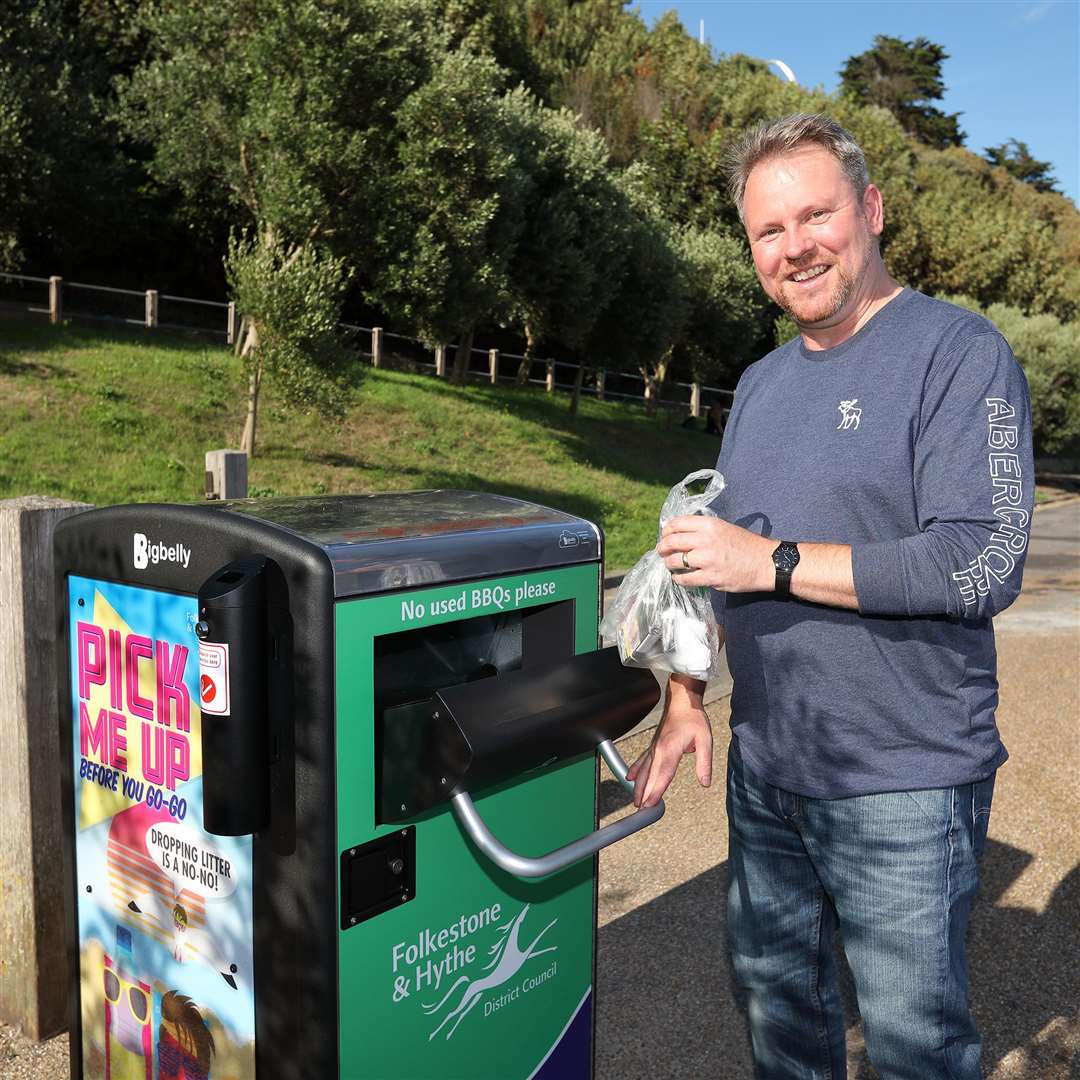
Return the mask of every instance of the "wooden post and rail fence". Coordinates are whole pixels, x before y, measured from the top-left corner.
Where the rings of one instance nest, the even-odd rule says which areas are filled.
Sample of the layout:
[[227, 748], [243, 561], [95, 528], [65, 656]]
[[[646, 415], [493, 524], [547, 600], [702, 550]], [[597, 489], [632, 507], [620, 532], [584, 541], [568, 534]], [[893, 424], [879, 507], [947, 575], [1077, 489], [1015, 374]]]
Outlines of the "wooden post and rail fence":
[[[54, 326], [74, 317], [126, 323], [148, 329], [170, 329], [210, 334], [234, 346], [240, 335], [240, 317], [234, 302], [219, 302], [167, 294], [154, 289], [135, 290], [65, 281], [61, 276], [39, 277], [0, 273], [0, 284], [7, 283], [30, 294], [29, 311], [46, 315]], [[653, 386], [637, 372], [608, 371], [601, 367], [538, 357], [534, 363], [542, 366], [542, 377], [533, 378], [530, 371], [528, 382], [550, 394], [575, 387], [577, 369], [582, 365], [591, 378], [580, 390], [598, 400], [617, 400], [650, 404]], [[447, 377], [447, 352], [454, 346], [439, 344], [429, 351], [418, 339], [376, 327], [341, 324], [343, 329], [358, 337], [370, 334], [370, 346], [359, 351], [377, 368], [387, 367], [392, 355], [386, 343], [390, 338], [404, 342], [415, 366], [430, 368], [437, 377]], [[730, 407], [732, 391], [695, 382], [667, 384], [681, 399], [651, 402], [669, 409], [686, 409], [688, 416], [699, 419], [713, 402]], [[525, 356], [494, 349], [473, 348], [466, 374], [492, 384], [517, 382], [517, 373], [501, 374], [501, 361], [522, 362]], [[36, 306], [32, 298], [33, 291], [47, 286], [47, 307]], [[629, 394], [613, 387], [640, 384], [642, 389]], [[565, 382], [559, 379], [558, 369], [570, 370]], [[112, 304], [112, 312], [104, 315], [99, 308]], [[195, 311], [203, 318], [191, 321]], [[418, 354], [431, 359], [417, 359]], [[481, 357], [479, 369], [474, 364]]]

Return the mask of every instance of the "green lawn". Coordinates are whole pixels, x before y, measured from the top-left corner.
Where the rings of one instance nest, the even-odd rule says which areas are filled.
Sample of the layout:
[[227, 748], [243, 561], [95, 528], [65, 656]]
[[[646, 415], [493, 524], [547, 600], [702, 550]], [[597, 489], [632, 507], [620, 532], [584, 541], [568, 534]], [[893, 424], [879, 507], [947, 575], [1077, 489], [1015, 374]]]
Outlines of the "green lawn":
[[[371, 369], [360, 367], [344, 420], [331, 422], [283, 408], [268, 386], [262, 397], [256, 457], [248, 473], [252, 495], [290, 495], [451, 488], [505, 493], [552, 506], [598, 522], [606, 532], [608, 569], [625, 569], [655, 542], [658, 510], [670, 486], [691, 470], [713, 465], [719, 444], [716, 438], [679, 427], [680, 416], [647, 418], [640, 408], [585, 399], [576, 420], [567, 414], [568, 396], [506, 386], [455, 387], [432, 376]], [[138, 501], [196, 501], [202, 496], [205, 450], [238, 445], [244, 415], [245, 385], [240, 365], [226, 349], [168, 336], [77, 323], [58, 327], [27, 317], [4, 317], [0, 323], [0, 497], [37, 494], [77, 499], [100, 505]]]

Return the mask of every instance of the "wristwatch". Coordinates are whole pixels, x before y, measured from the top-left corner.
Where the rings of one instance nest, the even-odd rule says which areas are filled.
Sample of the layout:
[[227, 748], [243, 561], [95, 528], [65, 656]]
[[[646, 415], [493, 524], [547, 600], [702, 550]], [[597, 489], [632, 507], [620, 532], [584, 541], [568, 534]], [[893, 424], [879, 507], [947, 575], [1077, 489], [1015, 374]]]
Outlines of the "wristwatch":
[[793, 572], [800, 560], [800, 555], [796, 542], [782, 541], [772, 553], [772, 558], [775, 568], [775, 591], [778, 596], [786, 597], [790, 595], [790, 585]]

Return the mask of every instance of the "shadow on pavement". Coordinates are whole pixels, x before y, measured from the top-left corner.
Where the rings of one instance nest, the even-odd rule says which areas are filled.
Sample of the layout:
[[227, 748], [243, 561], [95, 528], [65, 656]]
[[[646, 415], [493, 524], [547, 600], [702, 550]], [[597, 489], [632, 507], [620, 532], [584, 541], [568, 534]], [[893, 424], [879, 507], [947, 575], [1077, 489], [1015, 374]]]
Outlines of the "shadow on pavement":
[[1075, 867], [1057, 884], [1044, 912], [999, 904], [1000, 898], [1033, 859], [1024, 850], [990, 840], [982, 860], [982, 895], [973, 912], [969, 944], [969, 960], [976, 1018], [984, 1037], [984, 1068], [988, 1076], [1012, 1050], [1026, 1048], [1031, 1078], [1080, 1077], [1080, 1060], [1064, 1042], [1068, 1032], [1075, 1038], [1080, 1020], [1080, 967], [1077, 950], [1080, 939], [1080, 865]]
[[749, 1043], [741, 1013], [735, 1007], [724, 932], [727, 867], [726, 861], [601, 928], [598, 935], [597, 1014], [597, 1080], [618, 1080], [702, 1077], [739, 1078], [751, 1076]]
[[[599, 929], [597, 992], [597, 1079], [716, 1077], [726, 1080], [749, 1080], [753, 1076], [748, 1037], [740, 996], [735, 993], [725, 938], [727, 861]], [[1076, 948], [1080, 918], [1080, 865], [1058, 885], [1045, 912], [998, 905], [1003, 894], [1032, 860], [1032, 855], [1006, 844], [989, 840], [982, 860], [982, 889], [972, 917], [969, 940], [972, 994], [978, 1023], [984, 1039], [983, 1071], [990, 1078], [1004, 1058], [1019, 1047], [1026, 1057], [1017, 1074], [1035, 1080], [1077, 1076], [1067, 1044], [1068, 1034], [1075, 1031], [1080, 990]], [[848, 1036], [850, 1080], [878, 1080], [862, 1045], [853, 980], [836, 941]], [[611, 790], [605, 793], [612, 804], [623, 800]]]

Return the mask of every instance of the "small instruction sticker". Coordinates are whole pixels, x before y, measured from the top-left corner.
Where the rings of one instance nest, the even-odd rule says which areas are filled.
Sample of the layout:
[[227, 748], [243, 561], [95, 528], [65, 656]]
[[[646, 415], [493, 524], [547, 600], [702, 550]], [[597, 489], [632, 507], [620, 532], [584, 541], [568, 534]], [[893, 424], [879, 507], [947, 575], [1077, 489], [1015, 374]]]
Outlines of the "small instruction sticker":
[[230, 714], [229, 644], [219, 643], [199, 642], [200, 706], [203, 714], [226, 716]]

